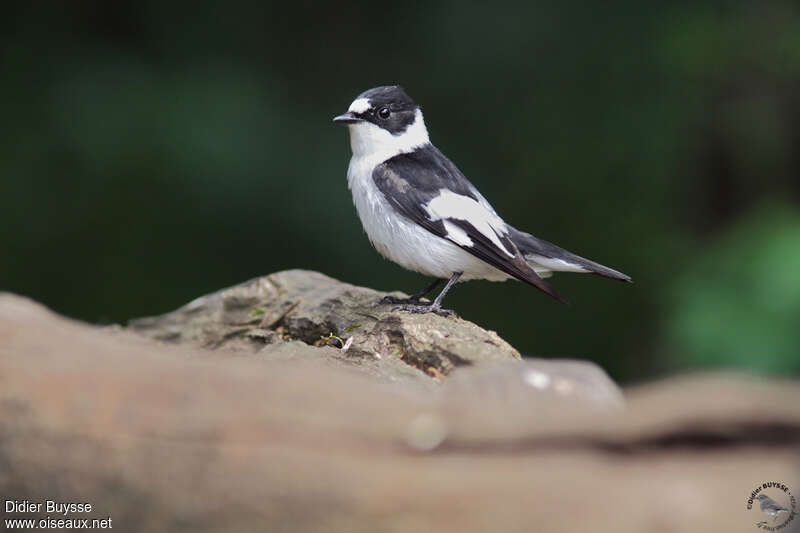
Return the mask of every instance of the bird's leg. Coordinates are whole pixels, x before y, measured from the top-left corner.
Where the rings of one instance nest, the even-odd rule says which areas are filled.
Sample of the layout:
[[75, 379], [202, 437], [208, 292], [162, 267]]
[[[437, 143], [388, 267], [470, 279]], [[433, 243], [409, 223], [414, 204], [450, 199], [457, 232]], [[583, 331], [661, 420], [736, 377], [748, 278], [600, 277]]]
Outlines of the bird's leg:
[[439, 279], [437, 278], [424, 289], [420, 292], [415, 294], [408, 298], [399, 298], [391, 296], [386, 296], [377, 302], [379, 304], [420, 304], [422, 298], [428, 294], [444, 281], [443, 279]]
[[462, 274], [462, 272], [456, 272], [451, 277], [443, 289], [433, 302], [427, 305], [399, 305], [391, 310], [403, 310], [414, 313], [424, 313], [433, 312], [444, 316], [455, 315], [454, 311], [442, 308], [441, 303], [444, 297], [451, 288], [458, 280]]

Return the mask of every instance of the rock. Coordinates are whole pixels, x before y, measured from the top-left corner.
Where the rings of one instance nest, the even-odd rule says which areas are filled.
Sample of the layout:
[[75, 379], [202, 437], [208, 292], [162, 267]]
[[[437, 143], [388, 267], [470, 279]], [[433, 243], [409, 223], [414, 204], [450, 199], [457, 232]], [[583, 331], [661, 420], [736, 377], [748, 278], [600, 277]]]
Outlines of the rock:
[[[396, 357], [397, 364], [418, 377], [390, 384], [341, 361], [340, 349], [314, 347], [301, 340], [273, 342], [278, 328], [246, 324], [248, 333], [207, 337], [200, 318], [204, 312], [247, 316], [249, 311], [201, 301], [194, 319], [188, 309], [171, 317], [171, 324], [192, 323], [192, 329], [173, 329], [170, 337], [195, 340], [181, 343], [157, 342], [127, 330], [96, 327], [62, 318], [26, 298], [0, 294], [0, 491], [7, 499], [91, 503], [92, 513], [70, 513], [66, 518], [113, 519], [113, 529], [134, 532], [366, 531], [527, 532], [753, 531], [764, 517], [757, 505], [747, 510], [748, 496], [761, 483], [782, 482], [796, 495], [800, 490], [800, 385], [797, 381], [702, 375], [639, 386], [626, 392], [626, 407], [616, 409], [606, 393], [592, 385], [580, 393], [607, 399], [582, 401], [576, 388], [556, 385], [560, 379], [572, 384], [607, 381], [595, 368], [571, 363], [548, 368], [548, 361], [478, 363], [455, 369], [441, 384]], [[5, 514], [2, 519], [60, 517], [43, 511]], [[165, 319], [145, 330], [169, 332]], [[275, 347], [262, 358], [261, 338]], [[198, 346], [209, 339], [214, 351]]]
[[[264, 358], [317, 357], [331, 358], [345, 365], [356, 366], [387, 379], [404, 381], [427, 376], [441, 379], [457, 368], [493, 362], [520, 360], [520, 354], [494, 332], [485, 330], [466, 320], [429, 314], [423, 315], [392, 311], [392, 305], [375, 305], [386, 293], [341, 282], [319, 273], [301, 270], [288, 270], [252, 280], [197, 299], [173, 312], [159, 316], [132, 320], [128, 328], [153, 339], [174, 343], [188, 343], [226, 352], [256, 354]], [[331, 346], [322, 352], [300, 347], [297, 341], [311, 347]], [[401, 293], [391, 293], [395, 296], [406, 297]]]
[[482, 402], [492, 402], [500, 405], [517, 404], [552, 404], [562, 406], [566, 404], [579, 404], [595, 409], [612, 409], [624, 407], [623, 393], [601, 368], [591, 362], [574, 360], [551, 360], [527, 358], [523, 361], [505, 362], [457, 369], [447, 381], [443, 391], [445, 396], [469, 395], [480, 398]]
[[[538, 402], [550, 402], [567, 398], [601, 406], [619, 406], [622, 397], [620, 390], [599, 367], [589, 362], [529, 359], [523, 364], [517, 351], [494, 332], [485, 330], [466, 320], [432, 314], [421, 315], [392, 310], [393, 305], [375, 304], [387, 294], [341, 282], [317, 272], [298, 270], [289, 270], [262, 277], [198, 298], [177, 310], [163, 315], [132, 320], [128, 329], [153, 339], [176, 344], [186, 343], [222, 353], [251, 355], [267, 361], [298, 359], [323, 361], [329, 364], [358, 369], [384, 382], [413, 383], [422, 387], [434, 386], [459, 369], [457, 382], [474, 391], [505, 391], [506, 396], [538, 394]], [[406, 297], [397, 291], [393, 296]]]

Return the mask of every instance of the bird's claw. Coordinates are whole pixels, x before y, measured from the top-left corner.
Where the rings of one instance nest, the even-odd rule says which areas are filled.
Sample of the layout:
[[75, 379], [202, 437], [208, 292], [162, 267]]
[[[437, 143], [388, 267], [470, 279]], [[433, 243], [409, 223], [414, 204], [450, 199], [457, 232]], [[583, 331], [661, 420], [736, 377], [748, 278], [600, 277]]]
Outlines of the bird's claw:
[[373, 307], [380, 305], [417, 305], [421, 303], [421, 299], [418, 297], [400, 298], [388, 295], [387, 295], [373, 303]]
[[434, 313], [446, 317], [455, 317], [458, 315], [452, 310], [442, 308], [432, 304], [427, 305], [399, 305], [392, 308], [392, 311], [406, 311], [412, 313], [422, 314], [427, 313]]

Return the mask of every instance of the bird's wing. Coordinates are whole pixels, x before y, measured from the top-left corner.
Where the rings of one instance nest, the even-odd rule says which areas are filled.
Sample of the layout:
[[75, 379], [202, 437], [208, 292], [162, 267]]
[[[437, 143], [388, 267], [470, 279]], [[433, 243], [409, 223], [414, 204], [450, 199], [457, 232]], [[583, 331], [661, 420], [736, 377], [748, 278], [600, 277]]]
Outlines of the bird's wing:
[[376, 185], [393, 208], [405, 217], [439, 237], [446, 239], [485, 262], [518, 279], [536, 287], [558, 300], [566, 303], [564, 299], [541, 278], [526, 261], [509, 234], [509, 228], [458, 169], [431, 144], [413, 152], [396, 156], [377, 166], [371, 175]]
[[774, 513], [779, 513], [783, 511], [789, 511], [784, 508], [774, 500], [764, 494], [762, 499], [761, 497], [760, 506], [763, 511], [770, 510], [776, 512]]

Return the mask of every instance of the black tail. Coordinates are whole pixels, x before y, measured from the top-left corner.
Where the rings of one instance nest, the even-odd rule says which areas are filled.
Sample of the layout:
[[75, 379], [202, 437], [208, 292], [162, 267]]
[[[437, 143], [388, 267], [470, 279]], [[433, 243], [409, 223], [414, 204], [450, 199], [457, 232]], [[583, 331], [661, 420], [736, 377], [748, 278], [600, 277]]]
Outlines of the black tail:
[[572, 253], [555, 245], [509, 226], [509, 235], [520, 251], [524, 256], [533, 255], [541, 256], [547, 258], [561, 260], [577, 266], [600, 276], [625, 282], [632, 282], [631, 278], [627, 275], [605, 266]]

